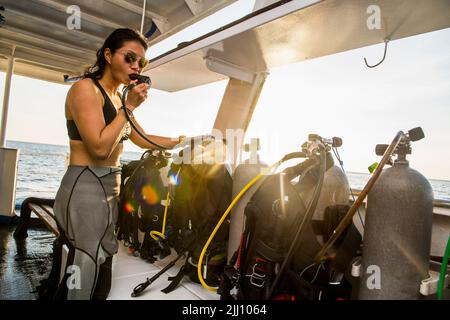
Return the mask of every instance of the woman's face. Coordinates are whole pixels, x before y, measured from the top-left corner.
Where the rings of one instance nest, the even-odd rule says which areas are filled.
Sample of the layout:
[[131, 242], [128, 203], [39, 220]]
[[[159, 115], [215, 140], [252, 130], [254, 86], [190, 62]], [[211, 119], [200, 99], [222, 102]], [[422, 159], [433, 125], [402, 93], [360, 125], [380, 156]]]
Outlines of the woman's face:
[[126, 41], [122, 47], [116, 50], [112, 56], [111, 63], [111, 70], [114, 77], [122, 83], [128, 84], [130, 81], [129, 74], [136, 73], [140, 73], [145, 66], [146, 62], [145, 55], [145, 50], [143, 46], [137, 41]]

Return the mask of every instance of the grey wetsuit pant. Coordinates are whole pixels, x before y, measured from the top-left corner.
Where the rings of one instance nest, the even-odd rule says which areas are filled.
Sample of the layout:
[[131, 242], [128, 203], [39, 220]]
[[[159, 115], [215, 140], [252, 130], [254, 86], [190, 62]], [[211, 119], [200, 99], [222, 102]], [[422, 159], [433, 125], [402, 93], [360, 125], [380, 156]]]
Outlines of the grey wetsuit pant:
[[[60, 229], [69, 245], [69, 253], [65, 270], [65, 276], [60, 281], [60, 287], [64, 287], [68, 299], [94, 299], [99, 291], [105, 291], [98, 288], [106, 285], [106, 298], [111, 284], [111, 268], [112, 256], [118, 251], [118, 245], [114, 232], [118, 214], [118, 207], [121, 167], [103, 167], [69, 166], [63, 178], [55, 199], [54, 212]], [[101, 284], [106, 281], [110, 283]]]

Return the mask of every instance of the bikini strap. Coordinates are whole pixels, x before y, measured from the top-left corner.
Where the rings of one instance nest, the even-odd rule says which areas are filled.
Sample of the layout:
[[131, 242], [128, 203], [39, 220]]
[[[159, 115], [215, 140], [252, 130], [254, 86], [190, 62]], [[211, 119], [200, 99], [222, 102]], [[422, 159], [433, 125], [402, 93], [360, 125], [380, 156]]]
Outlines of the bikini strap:
[[106, 100], [110, 101], [110, 99], [106, 92], [97, 79], [93, 78], [92, 79], [95, 84], [100, 90], [105, 100], [106, 102]]

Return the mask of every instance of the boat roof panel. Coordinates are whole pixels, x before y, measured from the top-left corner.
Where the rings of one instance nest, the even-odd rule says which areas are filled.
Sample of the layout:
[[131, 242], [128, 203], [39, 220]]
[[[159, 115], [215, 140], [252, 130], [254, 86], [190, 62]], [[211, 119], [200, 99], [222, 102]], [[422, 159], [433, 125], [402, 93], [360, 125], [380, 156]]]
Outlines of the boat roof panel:
[[[229, 75], [236, 74], [244, 79], [252, 79], [247, 75], [258, 72], [265, 72], [275, 67], [346, 51], [384, 42], [387, 38], [394, 40], [442, 29], [450, 27], [450, 0], [371, 0], [328, 0], [324, 1], [302, 0], [295, 0], [286, 2], [279, 2], [253, 13], [234, 23], [219, 29], [156, 58], [151, 61], [145, 73], [151, 76], [154, 88], [169, 91], [176, 91], [224, 79]], [[369, 29], [368, 20], [373, 14], [367, 9], [375, 3], [380, 9], [381, 25], [379, 29]]]
[[[115, 29], [126, 27], [139, 30], [141, 25], [143, 0], [104, 0], [100, 1], [84, 0], [19, 0], [2, 0], [1, 5], [6, 9], [0, 12], [5, 18], [5, 22], [0, 26], [0, 70], [4, 71], [7, 65], [6, 58], [11, 55], [12, 47], [16, 45], [15, 58], [16, 56], [15, 72], [22, 75], [44, 80], [63, 83], [63, 75], [76, 76], [82, 74], [86, 67], [94, 63], [96, 50], [101, 47], [105, 38]], [[146, 5], [143, 33], [147, 33], [150, 46], [236, 1], [232, 0], [147, 0]], [[81, 28], [72, 30], [67, 27], [67, 20], [74, 12], [67, 9], [76, 4], [80, 8]], [[151, 36], [149, 32], [153, 23], [158, 28]]]

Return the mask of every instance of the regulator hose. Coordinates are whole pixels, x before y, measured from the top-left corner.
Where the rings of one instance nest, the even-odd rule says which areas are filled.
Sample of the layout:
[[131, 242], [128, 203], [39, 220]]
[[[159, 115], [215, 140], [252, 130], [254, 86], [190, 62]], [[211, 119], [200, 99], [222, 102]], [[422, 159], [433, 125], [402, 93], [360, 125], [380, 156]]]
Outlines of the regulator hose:
[[445, 280], [445, 276], [447, 271], [448, 262], [450, 257], [450, 236], [449, 236], [446, 247], [444, 256], [442, 262], [439, 280], [438, 285], [437, 299], [442, 301], [443, 296], [443, 292]]
[[334, 244], [347, 227], [352, 221], [353, 216], [357, 211], [370, 191], [380, 175], [384, 166], [390, 159], [390, 158], [399, 144], [405, 137], [404, 131], [399, 131], [396, 135], [391, 143], [388, 147], [383, 156], [379, 164], [373, 173], [363, 189], [346, 214], [342, 219], [338, 226], [334, 230], [332, 235], [327, 242], [323, 245], [322, 249], [318, 252], [314, 260], [318, 263], [324, 260], [328, 259], [327, 254], [328, 251]]
[[139, 130], [131, 118], [129, 114], [129, 110], [126, 106], [126, 101], [128, 94], [128, 92], [137, 84], [133, 84], [126, 86], [123, 91], [121, 100], [122, 104], [122, 108], [124, 109], [127, 120], [131, 125], [132, 127], [144, 140], [160, 149], [165, 150], [173, 149], [170, 147], [161, 145], [153, 141], [146, 135]]
[[248, 183], [238, 194], [233, 200], [229, 206], [226, 210], [210, 235], [200, 254], [198, 263], [197, 268], [197, 272], [198, 278], [203, 287], [215, 293], [218, 292], [216, 288], [210, 286], [204, 281], [201, 268], [202, 268], [202, 264], [204, 256], [210, 244], [223, 222], [226, 218], [231, 210], [234, 206], [247, 191], [258, 181], [265, 175], [269, 173], [272, 169], [278, 167], [281, 163], [279, 160], [278, 162], [267, 168], [264, 172], [259, 174]]
[[[165, 230], [165, 229], [167, 218], [168, 209], [170, 205], [170, 186], [169, 186], [166, 199], [166, 203], [164, 211], [164, 215], [163, 219], [162, 230], [160, 231], [154, 230], [150, 231], [150, 235], [153, 239], [157, 241], [159, 240], [158, 237], [161, 239], [166, 239]], [[181, 169], [179, 169], [176, 175], [175, 181], [176, 180], [178, 180], [178, 177]]]
[[278, 273], [277, 274], [266, 298], [269, 299], [272, 295], [287, 266], [290, 262], [294, 249], [302, 239], [304, 232], [306, 229], [307, 224], [312, 218], [316, 208], [322, 188], [325, 173], [326, 169], [326, 153], [324, 149], [320, 153], [320, 160], [319, 178], [315, 188], [313, 197], [309, 204], [305, 215], [295, 235], [290, 247], [282, 264]]
[[222, 224], [232, 209], [244, 194], [257, 182], [264, 176], [268, 174], [279, 166], [284, 162], [296, 158], [301, 158], [306, 157], [306, 154], [302, 152], [295, 152], [285, 156], [280, 160], [267, 168], [263, 172], [259, 174], [248, 183], [237, 195], [226, 210], [210, 235], [200, 254], [198, 263], [197, 268], [197, 272], [198, 278], [203, 287], [208, 290], [216, 293], [217, 289], [208, 285], [203, 278], [202, 271], [202, 265], [203, 259], [210, 244]]

